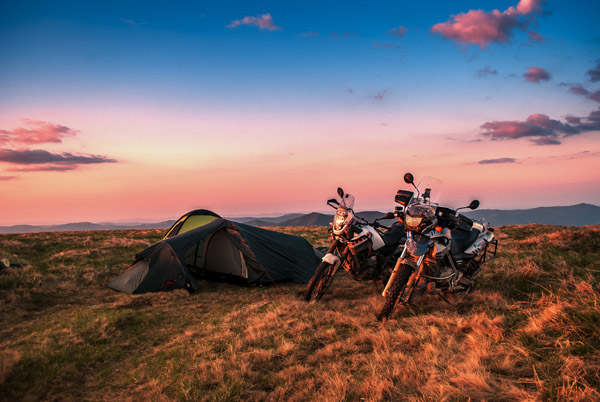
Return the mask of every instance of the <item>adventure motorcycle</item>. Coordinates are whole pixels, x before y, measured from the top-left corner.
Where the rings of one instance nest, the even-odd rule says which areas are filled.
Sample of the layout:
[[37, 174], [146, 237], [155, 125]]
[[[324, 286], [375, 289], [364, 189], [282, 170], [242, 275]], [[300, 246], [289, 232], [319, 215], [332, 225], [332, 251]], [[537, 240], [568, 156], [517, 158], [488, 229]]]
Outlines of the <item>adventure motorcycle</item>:
[[[354, 214], [353, 207], [355, 198], [338, 187], [337, 193], [341, 199], [341, 203], [334, 199], [327, 200], [327, 204], [336, 210], [331, 229], [332, 235], [332, 243], [308, 284], [304, 294], [305, 301], [320, 299], [327, 291], [340, 267], [347, 271], [354, 280], [361, 281], [369, 280], [386, 282], [390, 274], [392, 264], [399, 256], [402, 249], [401, 242], [404, 235], [404, 225], [397, 221], [389, 227], [379, 224], [378, 220], [395, 219], [395, 214], [389, 213], [371, 223]], [[384, 233], [381, 229], [388, 229]]]
[[[404, 177], [405, 182], [414, 186], [417, 193], [399, 189], [395, 201], [400, 205], [396, 207], [397, 214], [404, 217], [406, 233], [405, 247], [393, 270], [390, 278], [383, 292], [385, 304], [377, 316], [378, 321], [388, 317], [397, 303], [408, 304], [414, 296], [421, 294], [426, 290], [437, 293], [447, 302], [442, 292], [468, 292], [473, 286], [481, 270], [481, 265], [495, 257], [498, 243], [494, 236], [493, 229], [482, 220], [472, 220], [456, 211], [466, 208], [475, 209], [480, 205], [478, 200], [472, 201], [469, 206], [455, 209], [443, 207], [432, 201], [433, 186], [429, 184], [433, 178], [424, 178], [419, 185], [415, 187], [413, 175], [407, 172]], [[418, 188], [425, 188], [422, 194]], [[439, 197], [439, 192], [434, 194]]]

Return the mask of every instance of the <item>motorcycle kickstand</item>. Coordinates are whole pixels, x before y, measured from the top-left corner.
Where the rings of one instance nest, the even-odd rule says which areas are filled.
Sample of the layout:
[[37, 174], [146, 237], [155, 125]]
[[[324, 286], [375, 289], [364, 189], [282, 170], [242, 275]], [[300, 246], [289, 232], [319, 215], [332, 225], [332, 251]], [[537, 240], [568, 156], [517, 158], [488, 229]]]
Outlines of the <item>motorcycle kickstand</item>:
[[440, 292], [439, 294], [438, 292], [439, 297], [444, 301], [450, 305], [453, 306], [455, 305], [451, 302]]

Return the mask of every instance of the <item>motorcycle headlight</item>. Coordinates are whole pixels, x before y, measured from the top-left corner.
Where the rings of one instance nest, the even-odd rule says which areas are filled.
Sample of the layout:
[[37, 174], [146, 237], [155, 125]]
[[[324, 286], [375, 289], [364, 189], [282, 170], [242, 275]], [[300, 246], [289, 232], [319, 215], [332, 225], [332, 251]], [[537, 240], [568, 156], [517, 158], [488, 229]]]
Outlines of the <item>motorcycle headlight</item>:
[[346, 219], [346, 216], [342, 215], [336, 215], [335, 219], [334, 224], [336, 228], [340, 228], [343, 227], [344, 224]]
[[405, 218], [405, 222], [406, 226], [415, 227], [419, 226], [423, 218], [421, 217], [413, 217], [409, 215], [406, 215]]
[[333, 229], [337, 232], [339, 232], [343, 230], [347, 223], [349, 216], [348, 211], [342, 209], [338, 209], [334, 218], [333, 227]]

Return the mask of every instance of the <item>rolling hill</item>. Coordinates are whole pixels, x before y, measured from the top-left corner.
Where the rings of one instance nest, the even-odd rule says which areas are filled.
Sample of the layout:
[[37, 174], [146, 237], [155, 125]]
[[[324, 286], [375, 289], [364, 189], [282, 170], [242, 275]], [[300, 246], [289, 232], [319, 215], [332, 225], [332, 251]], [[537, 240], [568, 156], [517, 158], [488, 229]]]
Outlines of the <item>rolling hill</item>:
[[[517, 225], [536, 223], [564, 226], [580, 226], [600, 224], [600, 206], [582, 203], [570, 206], [542, 207], [529, 209], [511, 210], [487, 209], [461, 212], [473, 219], [479, 219], [483, 218], [494, 226]], [[111, 230], [136, 229], [147, 229], [151, 228], [168, 229], [176, 221], [170, 220], [152, 223], [100, 223], [82, 222], [57, 225], [26, 225], [0, 226], [0, 233], [24, 233], [70, 231]], [[327, 214], [316, 212], [305, 214], [287, 214], [277, 217], [247, 217], [231, 218], [230, 220], [250, 225], [263, 227], [286, 226], [298, 227], [305, 226], [329, 226], [333, 219], [333, 214]], [[357, 215], [369, 221], [373, 220], [384, 215], [381, 211], [358, 211]], [[390, 225], [393, 221], [388, 220], [381, 223]]]

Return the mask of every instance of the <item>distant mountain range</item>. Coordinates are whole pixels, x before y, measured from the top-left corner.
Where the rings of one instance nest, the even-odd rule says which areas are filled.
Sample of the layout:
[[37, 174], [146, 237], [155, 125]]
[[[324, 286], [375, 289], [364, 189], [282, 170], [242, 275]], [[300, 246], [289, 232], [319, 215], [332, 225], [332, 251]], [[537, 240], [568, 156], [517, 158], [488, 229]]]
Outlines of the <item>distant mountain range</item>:
[[9, 233], [22, 233], [45, 232], [74, 231], [110, 230], [148, 229], [154, 228], [167, 229], [171, 227], [175, 222], [174, 220], [151, 223], [100, 223], [82, 222], [54, 225], [26, 225], [0, 226], [0, 233], [6, 234]]
[[[518, 210], [507, 210], [487, 209], [471, 211], [467, 210], [461, 212], [473, 219], [479, 219], [483, 218], [494, 226], [514, 225], [535, 223], [565, 226], [579, 226], [600, 224], [600, 207], [584, 203], [570, 206], [546, 207]], [[26, 225], [0, 226], [0, 233], [20, 233], [66, 231], [114, 230], [127, 229], [147, 229], [151, 228], [168, 229], [174, 224], [176, 220], [168, 220], [154, 223], [98, 223], [82, 222], [57, 225]], [[277, 217], [260, 218], [252, 217], [246, 217], [230, 218], [234, 221], [254, 226], [270, 227], [275, 226], [329, 226], [333, 219], [333, 214], [326, 214], [314, 212], [306, 214], [288, 214]], [[372, 211], [355, 212], [360, 217], [370, 221], [383, 216], [384, 212]], [[384, 224], [390, 224], [393, 220], [380, 221]]]
[[508, 210], [486, 209], [464, 212], [463, 213], [473, 219], [479, 219], [483, 218], [494, 226], [515, 225], [536, 223], [567, 226], [580, 226], [600, 224], [600, 206], [582, 203], [578, 205], [554, 207], [540, 207], [531, 209], [513, 210]]

